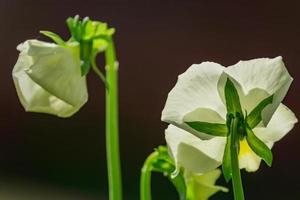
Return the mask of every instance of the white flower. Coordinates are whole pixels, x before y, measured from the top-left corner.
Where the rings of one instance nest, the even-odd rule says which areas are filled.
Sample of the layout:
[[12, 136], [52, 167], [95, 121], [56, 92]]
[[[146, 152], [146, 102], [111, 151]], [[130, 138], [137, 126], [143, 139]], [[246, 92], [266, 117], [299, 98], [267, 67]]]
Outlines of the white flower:
[[68, 117], [72, 115], [80, 109], [84, 105], [88, 98], [86, 83], [86, 76], [81, 76], [79, 44], [75, 43], [67, 43], [63, 46], [52, 43], [49, 43], [36, 40], [28, 40], [18, 46], [17, 48], [20, 52], [18, 60], [14, 67], [12, 74], [18, 96], [22, 104], [26, 111], [46, 113], [56, 115], [60, 117]]
[[[221, 165], [226, 141], [226, 137], [216, 137], [197, 131], [186, 124], [186, 122], [199, 121], [213, 123], [226, 123], [226, 109], [224, 93], [225, 83], [228, 77], [232, 80], [238, 91], [243, 111], [249, 113], [263, 100], [272, 95], [273, 95], [273, 102], [265, 108], [262, 113], [262, 122], [253, 129], [255, 135], [261, 140], [270, 148], [279, 140], [292, 129], [297, 120], [293, 112], [281, 103], [293, 79], [289, 74], [285, 67], [281, 57], [277, 57], [273, 59], [265, 58], [255, 59], [247, 61], [241, 61], [234, 65], [226, 68], [216, 63], [210, 62], [204, 62], [197, 65], [193, 65], [185, 72], [179, 76], [176, 84], [169, 94], [162, 115], [162, 120], [171, 124], [165, 132], [167, 143], [175, 161], [176, 161], [177, 168], [181, 166], [196, 173], [204, 173], [212, 170]], [[243, 139], [240, 143], [239, 163], [240, 168], [244, 168], [248, 171], [256, 171], [259, 167], [261, 159], [254, 153], [248, 145], [247, 141]]]

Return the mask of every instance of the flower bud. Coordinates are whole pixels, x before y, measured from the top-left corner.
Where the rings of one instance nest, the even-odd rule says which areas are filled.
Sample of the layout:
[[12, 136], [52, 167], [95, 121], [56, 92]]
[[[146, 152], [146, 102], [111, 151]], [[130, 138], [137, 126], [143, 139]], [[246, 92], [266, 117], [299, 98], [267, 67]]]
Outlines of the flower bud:
[[80, 51], [79, 44], [75, 42], [62, 45], [58, 45], [53, 43], [49, 43], [36, 40], [28, 40], [18, 46], [17, 48], [20, 52], [18, 60], [14, 67], [12, 74], [17, 93], [21, 103], [26, 111], [52, 114], [61, 117], [69, 117], [79, 110], [86, 102], [88, 98], [86, 83], [86, 76], [81, 76], [80, 59]]

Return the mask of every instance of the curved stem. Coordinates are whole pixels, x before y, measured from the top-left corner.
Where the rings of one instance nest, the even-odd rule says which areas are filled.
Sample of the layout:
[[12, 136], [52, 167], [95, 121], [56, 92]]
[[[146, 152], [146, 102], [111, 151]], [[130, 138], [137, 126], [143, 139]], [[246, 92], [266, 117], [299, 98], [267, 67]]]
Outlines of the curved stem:
[[180, 200], [186, 200], [188, 199], [187, 195], [187, 191], [186, 184], [184, 178], [182, 174], [181, 174], [176, 177], [172, 179], [173, 178], [169, 177], [169, 180], [172, 182], [176, 189], [178, 193], [179, 197]]
[[154, 152], [148, 156], [141, 170], [140, 187], [140, 200], [151, 200], [151, 178], [152, 164], [156, 159], [158, 155], [158, 152]]
[[105, 52], [106, 72], [106, 78], [108, 86], [106, 89], [106, 143], [107, 163], [108, 171], [109, 193], [109, 200], [122, 200], [122, 187], [121, 172], [120, 161], [119, 148], [118, 109], [118, 73], [117, 75], [118, 68], [115, 53], [114, 45], [113, 41], [110, 36], [108, 39], [108, 46]]
[[231, 132], [230, 136], [231, 138], [231, 147], [230, 145], [231, 151], [231, 156], [232, 176], [232, 181], [234, 193], [235, 200], [244, 200], [244, 195], [241, 177], [239, 166], [238, 156], [239, 150], [239, 145], [238, 126], [238, 118], [234, 117], [231, 122], [231, 128], [230, 126]]
[[97, 66], [96, 64], [95, 57], [92, 59], [91, 60], [91, 65], [93, 70], [98, 76], [102, 81], [104, 84], [107, 90], [108, 88], [108, 84], [104, 75], [101, 71]]

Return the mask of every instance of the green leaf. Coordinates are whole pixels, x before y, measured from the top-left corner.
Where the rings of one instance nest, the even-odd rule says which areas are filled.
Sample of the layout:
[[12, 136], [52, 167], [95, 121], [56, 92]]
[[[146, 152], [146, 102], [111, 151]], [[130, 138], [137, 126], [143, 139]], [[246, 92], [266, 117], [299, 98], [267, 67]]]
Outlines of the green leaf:
[[272, 163], [273, 157], [271, 150], [269, 149], [267, 145], [258, 138], [257, 138], [253, 132], [250, 127], [246, 127], [246, 131], [247, 135], [246, 138], [249, 145], [252, 150], [260, 157], [264, 160], [269, 167], [271, 167]]
[[236, 114], [234, 113], [239, 113], [242, 115], [243, 112], [242, 111], [239, 96], [237, 90], [234, 85], [232, 81], [228, 78], [227, 79], [224, 92], [225, 92], [225, 96], [227, 111], [227, 113]]
[[273, 95], [271, 95], [260, 102], [251, 112], [247, 117], [246, 119], [247, 123], [251, 129], [252, 129], [258, 125], [262, 120], [262, 112], [266, 106], [272, 103], [273, 101]]
[[48, 37], [53, 40], [53, 41], [59, 45], [65, 45], [65, 41], [58, 35], [55, 33], [48, 31], [40, 31], [40, 33]]
[[224, 152], [223, 160], [222, 165], [222, 169], [223, 175], [227, 183], [228, 182], [229, 182], [232, 176], [231, 158], [231, 137], [229, 136], [228, 135], [227, 140]]
[[226, 124], [212, 123], [196, 121], [192, 122], [186, 122], [190, 127], [200, 132], [215, 136], [227, 136], [228, 132], [228, 128], [227, 128]]

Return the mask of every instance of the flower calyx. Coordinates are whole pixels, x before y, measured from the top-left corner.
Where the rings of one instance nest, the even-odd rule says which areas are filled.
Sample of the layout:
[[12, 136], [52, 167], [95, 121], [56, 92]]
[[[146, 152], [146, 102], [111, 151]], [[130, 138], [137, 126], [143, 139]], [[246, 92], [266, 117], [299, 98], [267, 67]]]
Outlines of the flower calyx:
[[[268, 166], [271, 166], [273, 158], [272, 153], [268, 146], [262, 141], [254, 134], [253, 129], [259, 125], [262, 121], [262, 112], [268, 105], [272, 103], [273, 99], [273, 95], [270, 96], [262, 100], [248, 115], [247, 111], [243, 112], [238, 92], [233, 82], [228, 77], [226, 83], [224, 90], [227, 113], [226, 124], [203, 122], [196, 121], [190, 122], [186, 122], [187, 125], [196, 130], [200, 132], [208, 134], [214, 136], [218, 136], [227, 137], [227, 142], [225, 148], [223, 159], [223, 172], [226, 180], [229, 181], [231, 177], [230, 154], [230, 144], [233, 142], [236, 146], [239, 154], [239, 145], [240, 141], [246, 140], [250, 148], [260, 157], [266, 162]], [[235, 137], [231, 137], [231, 134], [235, 134]], [[232, 141], [233, 139], [237, 141]]]
[[108, 43], [111, 39], [111, 36], [114, 34], [115, 30], [114, 28], [108, 28], [107, 24], [99, 21], [94, 21], [89, 19], [89, 17], [86, 17], [81, 20], [77, 14], [75, 17], [69, 17], [66, 21], [68, 27], [71, 35], [70, 39], [68, 41], [64, 41], [58, 34], [48, 31], [40, 31], [40, 33], [48, 37], [58, 44], [58, 45], [65, 46], [69, 45], [73, 43], [78, 43], [80, 47], [81, 72], [81, 75], [84, 76], [88, 74], [90, 67], [95, 60], [97, 54], [103, 52], [107, 47]]
[[69, 41], [77, 41], [80, 45], [80, 57], [82, 62], [81, 64], [82, 76], [86, 75], [89, 71], [91, 63], [95, 60], [97, 54], [105, 50], [112, 35], [114, 34], [115, 30], [114, 28], [108, 28], [107, 24], [99, 21], [93, 21], [86, 17], [81, 21], [78, 15], [72, 18], [72, 17], [68, 18], [66, 22], [68, 26], [70, 33], [71, 33], [71, 37]]

